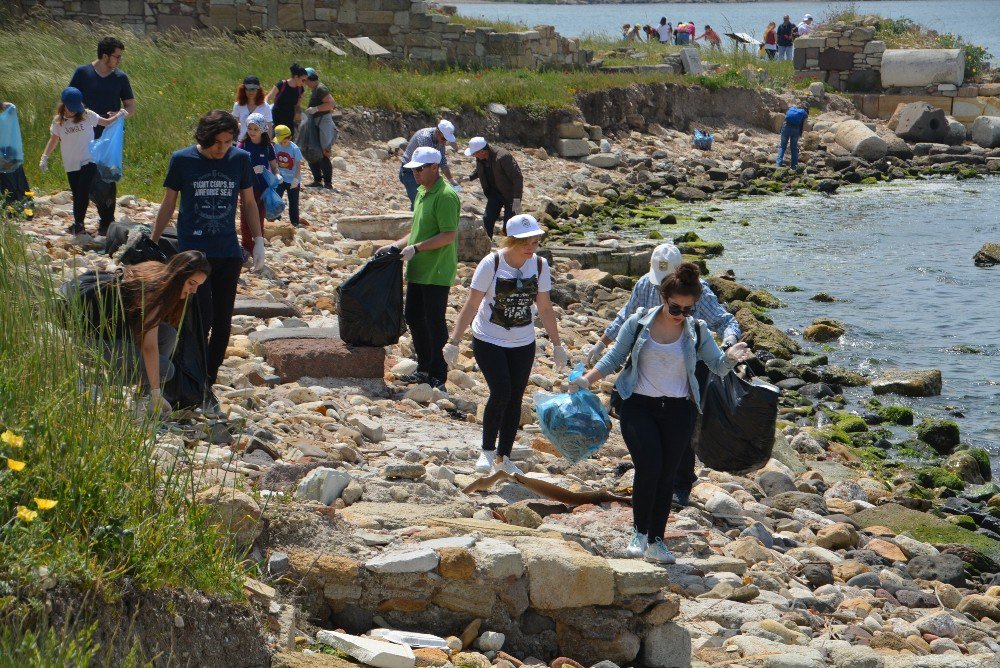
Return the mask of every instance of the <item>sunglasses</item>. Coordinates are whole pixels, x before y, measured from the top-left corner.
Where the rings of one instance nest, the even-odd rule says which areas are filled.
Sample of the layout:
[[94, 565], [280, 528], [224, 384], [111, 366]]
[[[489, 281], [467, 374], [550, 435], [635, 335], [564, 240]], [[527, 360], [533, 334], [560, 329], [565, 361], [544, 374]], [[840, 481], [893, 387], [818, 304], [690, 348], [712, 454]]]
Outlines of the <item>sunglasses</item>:
[[425, 164], [425, 165], [418, 167], [414, 168], [413, 167], [411, 171], [417, 173], [415, 172], [420, 172], [433, 166], [435, 165], [431, 164]]
[[259, 90], [260, 86], [256, 85], [245, 85], [245, 90], [250, 91], [254, 91]]
[[690, 316], [693, 312], [694, 306], [685, 307], [681, 307], [675, 304], [668, 302], [667, 305], [667, 309], [670, 315], [677, 316], [677, 315]]

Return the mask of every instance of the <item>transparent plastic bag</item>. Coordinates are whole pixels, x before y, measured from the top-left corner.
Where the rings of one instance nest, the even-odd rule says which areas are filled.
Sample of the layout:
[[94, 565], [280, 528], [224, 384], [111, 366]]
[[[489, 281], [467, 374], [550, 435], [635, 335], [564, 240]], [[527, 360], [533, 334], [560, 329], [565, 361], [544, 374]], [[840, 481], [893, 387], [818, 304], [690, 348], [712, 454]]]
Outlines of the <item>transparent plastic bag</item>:
[[704, 133], [701, 131], [696, 129], [694, 132], [694, 137], [693, 141], [695, 148], [702, 150], [711, 150], [714, 137], [713, 134]]
[[[598, 397], [587, 389], [580, 389], [573, 393], [553, 394], [538, 392], [533, 395], [536, 412], [542, 433], [562, 455], [572, 462], [576, 463], [595, 454], [606, 441], [610, 433], [611, 421], [605, 408]], [[570, 381], [577, 379], [585, 372], [584, 364], [578, 364], [569, 377]]]
[[24, 159], [23, 142], [16, 107], [12, 104], [8, 104], [0, 114], [0, 173], [11, 173], [17, 171], [23, 164]]
[[263, 171], [263, 177], [268, 186], [264, 191], [262, 195], [266, 219], [271, 221], [278, 220], [285, 209], [285, 204], [282, 198], [277, 192], [276, 188], [280, 183], [276, 175], [266, 169]]
[[119, 118], [105, 128], [100, 138], [90, 142], [90, 152], [97, 169], [97, 176], [106, 183], [116, 183], [122, 178], [123, 158], [124, 118]]

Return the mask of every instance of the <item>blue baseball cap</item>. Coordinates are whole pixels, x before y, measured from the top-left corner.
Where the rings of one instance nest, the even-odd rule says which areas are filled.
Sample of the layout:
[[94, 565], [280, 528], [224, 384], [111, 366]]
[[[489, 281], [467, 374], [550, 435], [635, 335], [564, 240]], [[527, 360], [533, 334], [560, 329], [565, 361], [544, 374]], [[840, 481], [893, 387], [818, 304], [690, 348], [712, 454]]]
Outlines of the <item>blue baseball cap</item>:
[[83, 94], [78, 88], [72, 87], [66, 87], [61, 94], [61, 101], [71, 113], [80, 113], [84, 111]]
[[305, 70], [308, 79], [313, 80], [317, 80], [318, 76], [317, 72], [311, 67], [306, 67]]

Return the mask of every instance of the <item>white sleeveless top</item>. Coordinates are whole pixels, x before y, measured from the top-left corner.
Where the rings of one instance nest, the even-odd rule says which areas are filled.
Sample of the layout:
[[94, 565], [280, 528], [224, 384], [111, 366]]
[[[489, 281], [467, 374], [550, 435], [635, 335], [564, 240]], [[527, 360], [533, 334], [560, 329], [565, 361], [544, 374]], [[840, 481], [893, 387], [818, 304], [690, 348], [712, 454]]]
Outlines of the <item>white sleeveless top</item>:
[[683, 334], [676, 341], [666, 344], [659, 343], [649, 337], [637, 355], [637, 364], [638, 380], [633, 393], [651, 397], [673, 397], [686, 398], [689, 394], [689, 386], [683, 349]]

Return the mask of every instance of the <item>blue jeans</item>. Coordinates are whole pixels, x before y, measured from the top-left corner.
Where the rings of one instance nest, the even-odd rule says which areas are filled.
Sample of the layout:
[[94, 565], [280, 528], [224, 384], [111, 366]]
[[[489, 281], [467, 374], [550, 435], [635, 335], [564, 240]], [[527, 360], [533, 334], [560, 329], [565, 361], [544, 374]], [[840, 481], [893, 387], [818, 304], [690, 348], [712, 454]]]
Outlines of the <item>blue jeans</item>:
[[781, 130], [780, 145], [776, 165], [783, 166], [784, 156], [790, 141], [791, 145], [791, 162], [790, 166], [794, 169], [798, 163], [798, 142], [801, 132], [801, 128], [790, 128], [784, 125]]
[[399, 173], [399, 179], [405, 187], [407, 195], [411, 204], [411, 211], [413, 208], [419, 185], [416, 181], [412, 171], [401, 166]]
[[777, 50], [777, 60], [792, 60], [794, 47], [793, 45], [785, 46], [778, 45]]

